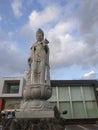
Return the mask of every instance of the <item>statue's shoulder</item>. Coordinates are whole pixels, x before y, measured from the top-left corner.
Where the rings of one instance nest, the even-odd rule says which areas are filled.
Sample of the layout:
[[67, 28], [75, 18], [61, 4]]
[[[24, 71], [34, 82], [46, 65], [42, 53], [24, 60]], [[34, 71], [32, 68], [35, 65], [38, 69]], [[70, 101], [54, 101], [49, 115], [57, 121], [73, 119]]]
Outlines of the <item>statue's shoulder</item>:
[[35, 43], [33, 43], [30, 49], [32, 50], [36, 45], [36, 41]]

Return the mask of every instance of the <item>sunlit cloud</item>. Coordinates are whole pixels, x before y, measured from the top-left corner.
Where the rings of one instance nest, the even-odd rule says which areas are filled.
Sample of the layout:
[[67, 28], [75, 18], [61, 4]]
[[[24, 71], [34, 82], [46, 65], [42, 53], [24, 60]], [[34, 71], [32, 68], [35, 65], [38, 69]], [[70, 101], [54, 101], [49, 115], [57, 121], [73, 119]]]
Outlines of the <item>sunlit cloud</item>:
[[93, 70], [85, 74], [84, 75], [82, 78], [83, 79], [96, 79], [97, 77], [97, 73]]

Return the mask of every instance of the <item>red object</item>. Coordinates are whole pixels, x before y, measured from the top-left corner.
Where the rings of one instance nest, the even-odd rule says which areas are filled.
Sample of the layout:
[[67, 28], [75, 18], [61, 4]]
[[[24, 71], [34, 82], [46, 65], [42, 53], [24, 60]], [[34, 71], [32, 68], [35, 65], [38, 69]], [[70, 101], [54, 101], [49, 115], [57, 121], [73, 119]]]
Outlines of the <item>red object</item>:
[[0, 98], [0, 113], [2, 111], [3, 105], [3, 99]]
[[1, 112], [3, 108], [3, 100], [4, 99], [0, 98], [0, 123], [2, 121]]

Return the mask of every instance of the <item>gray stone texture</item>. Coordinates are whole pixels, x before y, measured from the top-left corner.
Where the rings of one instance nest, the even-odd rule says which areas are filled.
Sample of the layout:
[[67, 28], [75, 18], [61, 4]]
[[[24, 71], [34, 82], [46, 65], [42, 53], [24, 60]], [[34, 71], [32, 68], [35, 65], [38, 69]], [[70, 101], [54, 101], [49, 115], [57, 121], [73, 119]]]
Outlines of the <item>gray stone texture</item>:
[[28, 59], [29, 70], [27, 71], [26, 76], [26, 83], [24, 87], [23, 96], [23, 102], [22, 102], [19, 110], [17, 111], [16, 112], [16, 118], [23, 118], [27, 119], [36, 118], [52, 118], [54, 117], [54, 113], [52, 109], [51, 104], [46, 100], [49, 99], [51, 97], [52, 93], [52, 89], [50, 83], [50, 74], [49, 57], [49, 46], [48, 48], [49, 41], [46, 39], [44, 39], [44, 33], [41, 29], [38, 29], [37, 33], [36, 31], [36, 42], [34, 43], [33, 44], [31, 48], [31, 53], [29, 58]]

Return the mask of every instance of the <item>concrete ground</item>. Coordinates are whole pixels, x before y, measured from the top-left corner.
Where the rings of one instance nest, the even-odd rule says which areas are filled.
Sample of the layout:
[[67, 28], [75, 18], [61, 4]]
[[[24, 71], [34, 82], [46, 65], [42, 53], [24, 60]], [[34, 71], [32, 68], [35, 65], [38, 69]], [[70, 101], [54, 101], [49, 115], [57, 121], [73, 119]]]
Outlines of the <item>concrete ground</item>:
[[67, 125], [65, 126], [65, 130], [98, 130], [98, 124], [85, 124], [81, 125]]

